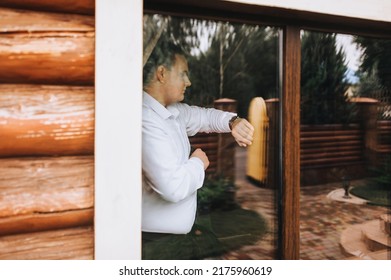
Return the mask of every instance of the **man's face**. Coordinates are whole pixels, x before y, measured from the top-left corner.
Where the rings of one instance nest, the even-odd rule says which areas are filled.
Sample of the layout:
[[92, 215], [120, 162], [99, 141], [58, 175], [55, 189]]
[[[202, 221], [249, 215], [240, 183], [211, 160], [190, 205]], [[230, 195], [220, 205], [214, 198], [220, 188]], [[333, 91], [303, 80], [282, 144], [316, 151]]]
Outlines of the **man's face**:
[[167, 69], [167, 74], [165, 82], [165, 105], [169, 105], [183, 100], [186, 88], [190, 86], [191, 84], [188, 74], [188, 65], [186, 60], [184, 56], [180, 55], [175, 55], [175, 61], [171, 69]]

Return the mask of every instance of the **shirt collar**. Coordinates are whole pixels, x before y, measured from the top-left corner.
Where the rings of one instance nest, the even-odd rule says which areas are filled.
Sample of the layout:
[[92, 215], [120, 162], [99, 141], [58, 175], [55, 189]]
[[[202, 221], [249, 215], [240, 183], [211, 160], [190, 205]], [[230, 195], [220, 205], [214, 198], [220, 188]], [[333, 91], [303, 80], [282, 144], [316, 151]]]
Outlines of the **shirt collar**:
[[165, 107], [154, 98], [150, 95], [144, 91], [143, 94], [143, 104], [147, 106], [157, 113], [158, 115], [164, 119], [169, 119], [172, 115], [175, 119], [179, 114], [179, 111], [174, 105], [170, 105], [166, 107]]

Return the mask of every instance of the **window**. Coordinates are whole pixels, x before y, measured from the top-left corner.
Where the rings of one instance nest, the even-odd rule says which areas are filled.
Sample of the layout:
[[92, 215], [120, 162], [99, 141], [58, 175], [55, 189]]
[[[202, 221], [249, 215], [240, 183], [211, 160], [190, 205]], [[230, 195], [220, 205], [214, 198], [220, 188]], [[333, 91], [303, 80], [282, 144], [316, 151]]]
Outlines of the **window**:
[[[357, 34], [381, 38], [389, 38], [390, 22], [384, 14], [373, 16], [370, 11], [375, 5], [371, 4], [363, 8], [362, 4], [346, 9], [338, 9], [338, 4], [332, 6], [339, 11], [346, 11], [346, 15], [342, 12], [337, 16], [336, 10], [326, 11], [321, 8], [312, 9], [313, 12], [304, 11], [304, 7], [294, 6], [275, 8], [265, 6], [241, 4], [240, 1], [209, 1], [205, 2], [183, 1], [151, 1], [144, 1], [144, 11], [150, 13], [156, 13], [176, 15], [208, 18], [234, 22], [238, 21], [259, 24], [280, 26], [284, 32], [281, 37], [283, 51], [280, 61], [282, 71], [281, 90], [284, 98], [280, 105], [279, 115], [282, 119], [280, 131], [280, 146], [282, 150], [280, 161], [281, 167], [279, 177], [282, 194], [278, 202], [281, 207], [279, 238], [282, 259], [296, 259], [300, 257], [299, 252], [300, 178], [300, 125], [300, 70], [300, 30], [303, 28], [311, 30]], [[127, 234], [122, 238], [133, 244], [139, 243], [139, 237], [135, 231], [138, 226], [138, 213], [133, 216], [132, 232]], [[124, 34], [132, 34], [129, 44], [134, 52], [142, 53], [135, 43], [140, 35], [141, 28]], [[128, 11], [138, 15], [132, 18], [137, 23], [124, 26], [138, 26], [137, 19], [141, 13], [142, 3], [134, 1], [135, 6], [129, 7]], [[137, 76], [136, 72], [130, 76], [135, 79], [133, 85], [141, 85], [141, 77]], [[136, 127], [140, 119], [136, 110], [131, 115]], [[140, 187], [138, 176], [132, 177], [129, 182], [135, 186]], [[103, 67], [112, 72], [117, 71], [121, 61], [111, 67]], [[114, 26], [107, 33], [106, 42], [113, 42], [111, 37]], [[133, 150], [132, 159], [137, 159], [137, 151]], [[127, 84], [129, 91], [135, 91], [135, 87]], [[104, 177], [105, 168], [101, 168], [99, 174]], [[137, 205], [137, 193], [132, 202]], [[106, 48], [106, 54], [111, 53], [112, 49]], [[136, 99], [131, 102], [135, 104], [141, 101]], [[109, 181], [100, 185], [111, 185]], [[126, 76], [123, 80], [129, 79], [129, 72]], [[122, 41], [118, 40], [118, 45], [123, 45]], [[106, 92], [111, 92], [109, 85]], [[129, 141], [133, 138], [127, 134]], [[119, 13], [112, 13], [118, 17]], [[111, 20], [105, 20], [106, 24]], [[129, 19], [128, 15], [123, 17]], [[137, 247], [133, 252], [138, 251]], [[99, 27], [99, 17], [97, 17]], [[111, 55], [106, 55], [107, 59]], [[291, 10], [291, 8], [300, 10]]]
[[391, 58], [391, 54], [389, 50], [390, 40], [386, 40], [340, 34], [303, 31], [302, 36], [301, 119], [300, 133], [301, 147], [300, 151], [301, 165], [300, 259], [342, 259], [346, 258], [387, 259], [389, 255], [388, 233], [385, 229], [388, 217], [387, 212], [390, 205], [390, 159], [391, 153], [389, 128], [391, 125], [389, 113], [390, 103], [390, 73], [388, 63]]
[[158, 40], [171, 40], [182, 46], [187, 56], [191, 86], [185, 96], [184, 103], [208, 108], [213, 107], [224, 111], [235, 112], [241, 117], [249, 119], [256, 129], [254, 144], [247, 148], [239, 147], [230, 133], [199, 133], [189, 138], [193, 149], [200, 148], [205, 151], [210, 161], [203, 187], [197, 191], [197, 214], [195, 224], [191, 232], [192, 242], [185, 241], [182, 236], [164, 235], [156, 240], [156, 235], [144, 233], [146, 241], [143, 250], [145, 258], [160, 259], [203, 259], [207, 258], [228, 259], [277, 259], [278, 219], [277, 201], [279, 194], [279, 160], [279, 126], [278, 119], [280, 88], [279, 62], [281, 29], [275, 27], [253, 24], [243, 24], [226, 21], [205, 20], [196, 18], [185, 18], [164, 16], [156, 14], [144, 14], [144, 62]]

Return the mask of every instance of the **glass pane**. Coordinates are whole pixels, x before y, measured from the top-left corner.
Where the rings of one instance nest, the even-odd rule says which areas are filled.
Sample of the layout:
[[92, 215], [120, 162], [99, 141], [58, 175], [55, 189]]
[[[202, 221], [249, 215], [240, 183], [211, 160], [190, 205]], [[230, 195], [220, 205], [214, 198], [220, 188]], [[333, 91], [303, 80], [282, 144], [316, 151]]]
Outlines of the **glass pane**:
[[[184, 162], [190, 161], [196, 148], [204, 150], [209, 161], [202, 187], [195, 191], [188, 191], [196, 194], [196, 212], [185, 210], [179, 214], [175, 203], [191, 204], [187, 195], [174, 202], [168, 201], [156, 178], [161, 170], [158, 166], [163, 165], [166, 171], [172, 167], [169, 163], [172, 154], [168, 153], [156, 167], [148, 166], [150, 159], [150, 150], [159, 149], [158, 154], [164, 154], [159, 147], [152, 146], [152, 139], [156, 136], [165, 124], [158, 126], [150, 133], [145, 114], [143, 124], [143, 259], [275, 259], [277, 255], [277, 215], [276, 202], [278, 186], [277, 182], [279, 150], [277, 145], [278, 139], [279, 56], [279, 29], [267, 26], [241, 24], [188, 18], [180, 18], [146, 14], [144, 20], [144, 91], [169, 109], [172, 103], [159, 99], [157, 88], [161, 88], [165, 81], [165, 72], [150, 71], [150, 64], [166, 55], [163, 52], [159, 55], [153, 53], [162, 42], [172, 41], [183, 49], [189, 69], [185, 83], [186, 90], [183, 103], [204, 108], [213, 108], [229, 112], [234, 112], [251, 123], [255, 127], [252, 146], [240, 147], [231, 134], [227, 124], [232, 115], [224, 123], [224, 131], [205, 133], [205, 127], [189, 132], [189, 127], [198, 124], [200, 116], [187, 107], [183, 110], [192, 111], [192, 117], [186, 121], [187, 134], [192, 149]], [[193, 214], [195, 221], [191, 221], [191, 231], [186, 233], [182, 226]], [[178, 172], [178, 176], [182, 180], [178, 188], [186, 188], [186, 179], [183, 174]], [[172, 206], [171, 216], [167, 220], [166, 205]], [[169, 131], [160, 131], [163, 135], [160, 141], [165, 141]], [[174, 152], [180, 154], [183, 145]], [[172, 187], [172, 181], [168, 180], [168, 188]], [[155, 87], [149, 83], [155, 78]], [[154, 210], [158, 215], [151, 214]]]
[[391, 41], [346, 35], [303, 31], [302, 37], [301, 114], [301, 184], [300, 259], [390, 259], [390, 220], [389, 209], [390, 205], [391, 167], [391, 109], [390, 105], [391, 81], [390, 67], [391, 59]]

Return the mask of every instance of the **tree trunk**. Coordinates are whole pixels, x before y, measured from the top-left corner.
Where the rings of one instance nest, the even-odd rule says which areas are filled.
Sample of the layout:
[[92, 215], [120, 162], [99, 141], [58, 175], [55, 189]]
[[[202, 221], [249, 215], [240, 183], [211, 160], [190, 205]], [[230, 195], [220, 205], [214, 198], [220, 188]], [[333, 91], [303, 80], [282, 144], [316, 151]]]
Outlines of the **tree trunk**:
[[24, 85], [0, 85], [0, 130], [1, 134], [0, 149], [0, 157], [35, 155], [70, 155], [93, 154], [94, 150], [94, 89], [90, 87], [52, 86]]
[[219, 26], [219, 35], [220, 39], [219, 58], [219, 63], [220, 61], [219, 68], [220, 79], [219, 88], [219, 97], [220, 99], [223, 98], [223, 94], [224, 76], [224, 65], [223, 61], [224, 45], [224, 41], [225, 29], [223, 23], [220, 23]]
[[30, 83], [84, 85], [93, 85], [94, 81], [94, 18], [89, 16], [44, 13], [38, 12], [27, 12], [1, 8], [0, 13], [0, 82], [7, 83]]

